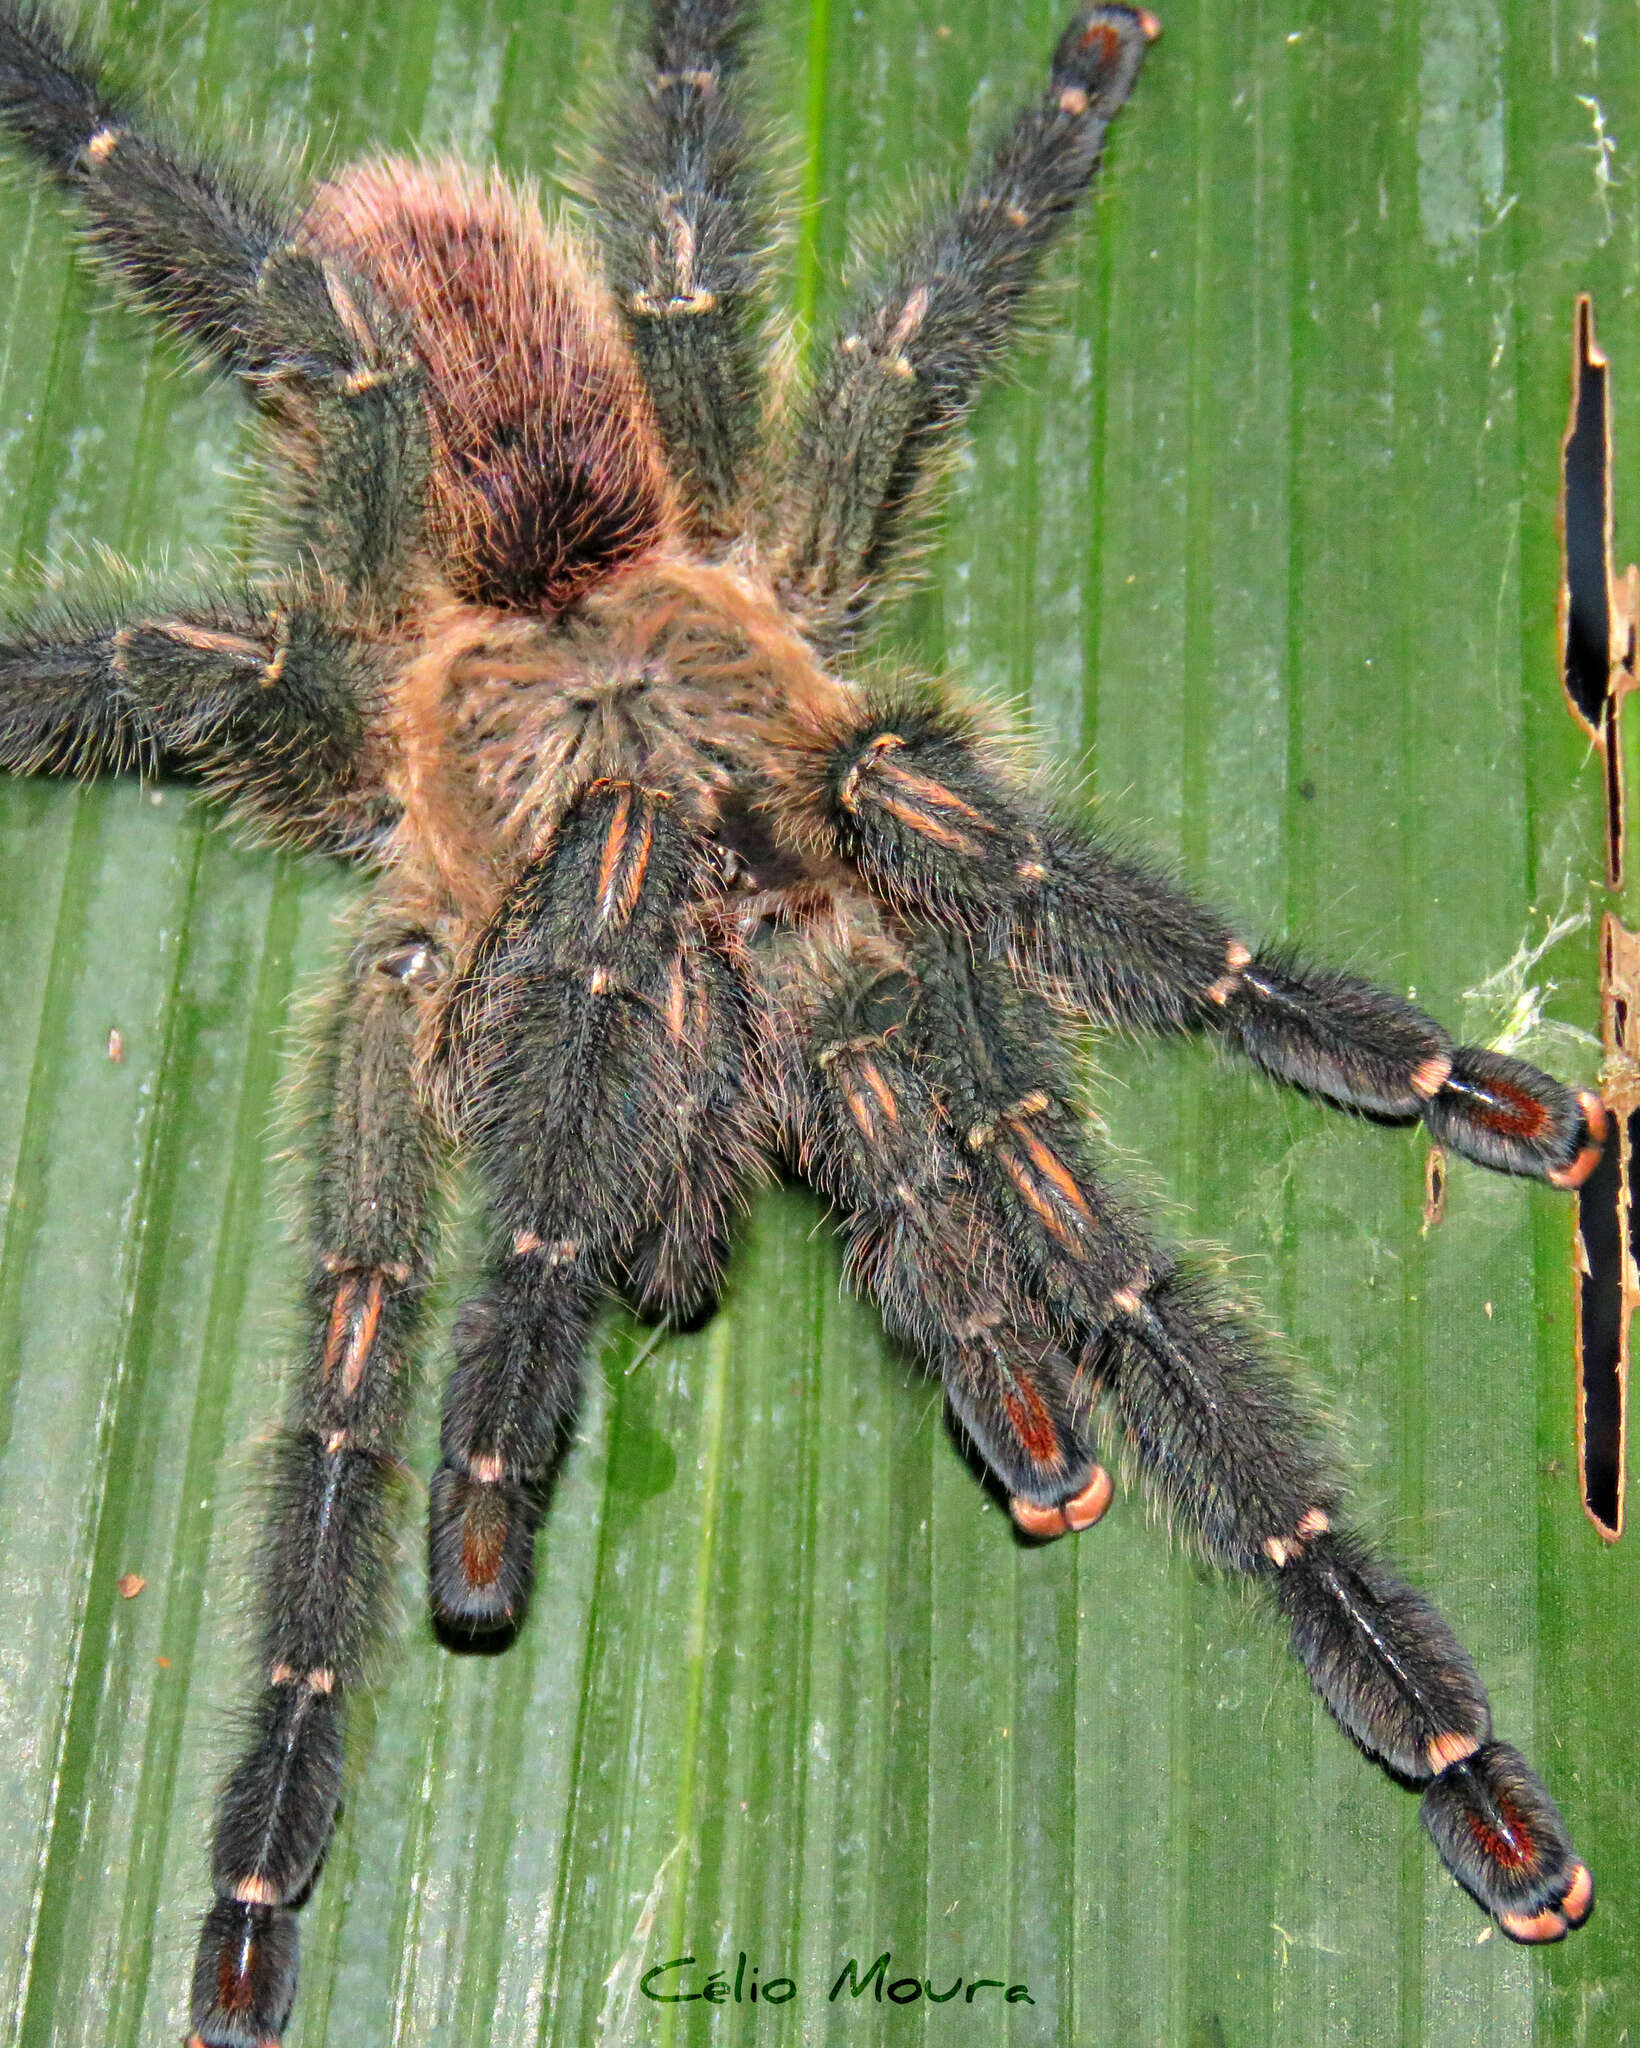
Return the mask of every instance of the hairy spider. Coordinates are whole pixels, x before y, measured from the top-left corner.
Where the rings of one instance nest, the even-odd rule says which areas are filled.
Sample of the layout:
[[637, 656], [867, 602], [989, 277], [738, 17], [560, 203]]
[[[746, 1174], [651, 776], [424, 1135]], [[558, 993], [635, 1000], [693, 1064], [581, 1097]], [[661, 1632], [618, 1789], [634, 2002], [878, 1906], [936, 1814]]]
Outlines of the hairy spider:
[[13, 139], [79, 195], [97, 252], [142, 303], [249, 388], [271, 427], [273, 565], [180, 608], [63, 606], [0, 644], [0, 763], [19, 772], [181, 769], [282, 840], [365, 863], [377, 876], [330, 1031], [312, 1213], [311, 1342], [278, 1461], [250, 1745], [222, 1795], [193, 1994], [196, 2043], [275, 2042], [296, 1991], [296, 1919], [331, 1838], [342, 1779], [343, 1713], [375, 1631], [389, 1537], [386, 1501], [433, 1250], [435, 1181], [450, 1146], [477, 1162], [493, 1225], [482, 1288], [460, 1317], [429, 1514], [431, 1604], [447, 1629], [493, 1632], [521, 1616], [545, 1482], [569, 1435], [589, 1328], [607, 1289], [674, 1319], [711, 1305], [744, 1187], [770, 1161], [788, 1160], [843, 1212], [852, 1270], [933, 1372], [1028, 1538], [1088, 1528], [1111, 1498], [1096, 1436], [1121, 1440], [1210, 1559], [1268, 1584], [1314, 1686], [1348, 1734], [1393, 1775], [1424, 1787], [1423, 1820], [1453, 1875], [1516, 1941], [1552, 1942], [1589, 1914], [1594, 1888], [1543, 1785], [1492, 1729], [1485, 1690], [1444, 1620], [1346, 1528], [1340, 1486], [1280, 1375], [1260, 1361], [1233, 1312], [1109, 1192], [1074, 1113], [1068, 1023], [1222, 1035], [1275, 1078], [1381, 1120], [1413, 1122], [1485, 1166], [1576, 1187], [1599, 1156], [1605, 1110], [1519, 1061], [1467, 1046], [1388, 992], [1245, 945], [1232, 926], [1040, 799], [976, 712], [935, 684], [863, 680], [850, 658], [908, 544], [940, 459], [1098, 157], [1158, 25], [1143, 9], [1083, 5], [1058, 41], [1047, 82], [956, 200], [912, 231], [771, 425], [759, 323], [764, 218], [749, 174], [738, 87], [749, 9], [741, 0], [654, 0], [638, 114], [606, 137], [588, 180], [596, 255], [503, 179], [452, 163], [367, 162], [344, 168], [288, 213], [258, 185], [156, 141], [81, 45], [36, 7], [0, 6], [0, 116]]

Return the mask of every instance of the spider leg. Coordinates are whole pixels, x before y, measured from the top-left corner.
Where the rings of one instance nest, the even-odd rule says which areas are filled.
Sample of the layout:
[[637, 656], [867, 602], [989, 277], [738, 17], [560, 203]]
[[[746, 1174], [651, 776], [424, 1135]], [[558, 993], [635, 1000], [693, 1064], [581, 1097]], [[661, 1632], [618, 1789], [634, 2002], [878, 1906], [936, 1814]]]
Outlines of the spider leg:
[[137, 111], [104, 90], [96, 58], [34, 5], [0, 5], [0, 129], [79, 197], [95, 249], [139, 300], [214, 363], [243, 377], [274, 417], [293, 470], [294, 502], [280, 506], [295, 539], [345, 588], [388, 593], [420, 528], [420, 491], [426, 463], [426, 426], [420, 399], [422, 372], [398, 317], [301, 239], [297, 217], [255, 182], [163, 145], [144, 133]]
[[619, 780], [586, 788], [563, 818], [548, 853], [516, 881], [459, 979], [441, 1035], [441, 1074], [488, 1185], [497, 1239], [484, 1292], [463, 1314], [446, 1402], [441, 1463], [430, 1497], [431, 1600], [441, 1621], [468, 1631], [513, 1623], [526, 1600], [541, 1486], [573, 1418], [587, 1330], [602, 1287], [628, 1279], [664, 1310], [686, 1309], [718, 1282], [730, 1215], [757, 1160], [760, 1028], [752, 980], [731, 934], [709, 918], [721, 882], [708, 846], [662, 793]]
[[890, 959], [867, 947], [816, 965], [797, 999], [806, 1165], [848, 1213], [857, 1266], [895, 1325], [916, 1340], [939, 1371], [975, 1443], [1012, 1492], [1015, 1518], [1028, 1535], [1056, 1534], [1097, 1519], [1109, 1494], [1088, 1453], [1096, 1402], [1110, 1417], [1173, 1513], [1215, 1563], [1267, 1583], [1289, 1620], [1293, 1647], [1325, 1704], [1355, 1741], [1395, 1775], [1425, 1787], [1424, 1822], [1449, 1869], [1514, 1940], [1554, 1941], [1588, 1915], [1594, 1890], [1547, 1792], [1517, 1752], [1492, 1738], [1489, 1702], [1469, 1659], [1436, 1609], [1340, 1528], [1341, 1492], [1282, 1379], [1259, 1359], [1234, 1313], [1149, 1236], [1097, 1180], [1070, 1109], [1065, 1059], [1047, 1010], [993, 963], [972, 961], [963, 942], [930, 932]]
[[[776, 995], [788, 1018], [794, 1066], [785, 1091], [801, 1170], [844, 1211], [850, 1271], [877, 1301], [891, 1333], [911, 1345], [939, 1375], [960, 1422], [1007, 1492], [1015, 1518], [1027, 1529], [1084, 1527], [1102, 1512], [1111, 1487], [1092, 1450], [1091, 1391], [1026, 1288], [1019, 1261], [981, 1202], [961, 1127], [945, 1113], [939, 1072], [924, 1061], [915, 1038], [921, 997], [904, 951], [886, 941], [856, 938], [843, 949], [816, 948], [780, 959]], [[1131, 1263], [1112, 1245], [1113, 1286], [1128, 1277]]]
[[878, 285], [852, 308], [840, 335], [820, 360], [777, 511], [773, 549], [778, 585], [811, 632], [833, 641], [859, 622], [877, 581], [902, 547], [941, 445], [972, 408], [983, 374], [1012, 338], [1023, 299], [1100, 163], [1106, 129], [1129, 95], [1156, 23], [1143, 9], [1098, 4], [1079, 8], [1056, 46], [1046, 95], [1026, 108], [957, 201], [909, 236]]
[[653, 0], [646, 44], [629, 85], [606, 107], [591, 183], [595, 223], [621, 315], [641, 367], [675, 471], [686, 488], [697, 522], [710, 531], [726, 531], [745, 487], [748, 462], [756, 443], [762, 399], [762, 360], [755, 329], [768, 226], [751, 180], [738, 81], [752, 8], [743, 0]]
[[366, 643], [326, 592], [293, 582], [197, 601], [177, 611], [62, 605], [0, 640], [0, 766], [13, 772], [89, 775], [110, 770], [191, 768], [244, 812], [298, 843], [344, 853], [368, 845], [386, 822], [387, 798], [371, 793], [362, 771], [368, 709], [379, 685]]
[[262, 1689], [252, 1712], [250, 1746], [221, 1794], [213, 1854], [214, 1901], [202, 1930], [193, 1988], [193, 2048], [232, 2048], [278, 2042], [294, 1996], [297, 1968], [296, 1908], [312, 1885], [332, 1834], [343, 1776], [343, 1700], [360, 1677], [384, 1601], [389, 1490], [410, 1383], [408, 1363], [433, 1247], [434, 1147], [414, 1090], [413, 1059], [417, 1021], [442, 970], [431, 942], [411, 931], [379, 932], [357, 950], [351, 966], [348, 1008], [327, 1064], [328, 1108], [316, 1176], [308, 1354], [279, 1454], [271, 1558], [260, 1593]]
[[1575, 1188], [1592, 1172], [1605, 1134], [1606, 1114], [1597, 1094], [1569, 1089], [1527, 1063], [1477, 1047], [1455, 1045], [1438, 1023], [1398, 997], [1354, 977], [1250, 949], [1219, 916], [1082, 827], [1041, 808], [987, 751], [969, 718], [927, 698], [879, 702], [811, 739], [785, 794], [788, 833], [851, 861], [885, 900], [968, 935], [980, 950], [1006, 960], [1024, 982], [1098, 1021], [1144, 1030], [1216, 1029], [1270, 1075], [1343, 1106], [1391, 1120], [1423, 1119], [1436, 1139], [1486, 1166]]

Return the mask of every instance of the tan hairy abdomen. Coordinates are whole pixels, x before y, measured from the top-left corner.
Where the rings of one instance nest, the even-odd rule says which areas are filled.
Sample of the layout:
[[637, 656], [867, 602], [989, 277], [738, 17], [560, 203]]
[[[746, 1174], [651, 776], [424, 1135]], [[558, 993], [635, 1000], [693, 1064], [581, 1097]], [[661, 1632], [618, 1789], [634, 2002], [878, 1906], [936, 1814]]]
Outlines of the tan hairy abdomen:
[[536, 612], [561, 612], [602, 580], [677, 533], [678, 506], [647, 400], [601, 285], [571, 242], [550, 232], [533, 200], [493, 172], [484, 178], [459, 165], [380, 159], [351, 166], [317, 190], [303, 221], [303, 237], [341, 261], [405, 314], [429, 374], [426, 393], [434, 447], [429, 510], [433, 538], [449, 588], [468, 602]]

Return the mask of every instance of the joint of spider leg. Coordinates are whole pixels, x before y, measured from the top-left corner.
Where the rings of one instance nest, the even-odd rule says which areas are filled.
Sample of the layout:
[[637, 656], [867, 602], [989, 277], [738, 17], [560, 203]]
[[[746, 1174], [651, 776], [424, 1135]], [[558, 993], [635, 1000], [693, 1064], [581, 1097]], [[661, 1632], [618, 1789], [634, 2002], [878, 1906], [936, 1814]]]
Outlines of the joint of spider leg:
[[261, 686], [265, 688], [276, 687], [283, 678], [291, 646], [291, 624], [289, 614], [281, 608], [271, 615], [274, 632], [274, 651], [263, 667], [260, 679]]
[[1412, 1072], [1410, 1084], [1414, 1093], [1424, 1100], [1433, 1100], [1445, 1085], [1453, 1070], [1453, 1060], [1447, 1055], [1434, 1055], [1420, 1063]]
[[1210, 984], [1206, 992], [1208, 999], [1220, 1007], [1225, 1006], [1242, 982], [1245, 969], [1250, 965], [1253, 956], [1248, 948], [1239, 941], [1231, 940], [1226, 947], [1225, 956], [1226, 973]]
[[906, 740], [894, 733], [877, 734], [866, 746], [859, 757], [845, 772], [838, 785], [837, 800], [843, 808], [852, 811], [858, 808], [857, 793], [861, 777], [885, 753], [906, 746]]
[[677, 85], [682, 85], [707, 97], [715, 95], [719, 82], [719, 73], [714, 69], [695, 69], [667, 72], [656, 72], [651, 82], [651, 89], [657, 95]]
[[334, 1693], [337, 1683], [335, 1671], [322, 1665], [301, 1674], [290, 1664], [278, 1663], [270, 1670], [268, 1683], [275, 1688], [302, 1683], [310, 1693], [328, 1697]]
[[1267, 1538], [1262, 1546], [1265, 1556], [1279, 1569], [1283, 1569], [1299, 1557], [1307, 1543], [1316, 1537], [1328, 1533], [1331, 1528], [1330, 1518], [1320, 1507], [1311, 1507], [1300, 1519], [1292, 1536]]
[[1476, 1736], [1466, 1731], [1449, 1731], [1432, 1738], [1425, 1751], [1432, 1774], [1438, 1776], [1444, 1771], [1464, 1763], [1477, 1752], [1482, 1745]]
[[114, 152], [126, 133], [116, 126], [108, 125], [98, 130], [85, 144], [82, 152], [88, 171], [99, 170]]
[[379, 1271], [351, 1274], [338, 1286], [332, 1309], [321, 1366], [322, 1377], [328, 1382], [337, 1377], [339, 1368], [342, 1392], [349, 1397], [357, 1391], [379, 1331], [384, 1301], [384, 1277]]
[[665, 318], [705, 314], [715, 310], [718, 303], [716, 293], [700, 290], [685, 294], [662, 297], [641, 291], [633, 294], [629, 302], [632, 312], [647, 318]]
[[580, 1258], [583, 1248], [580, 1241], [570, 1238], [562, 1238], [548, 1241], [531, 1231], [515, 1233], [512, 1244], [513, 1257], [520, 1259], [532, 1259], [544, 1254], [542, 1264], [550, 1270], [557, 1270], [572, 1265]]
[[372, 1268], [361, 1268], [355, 1256], [346, 1252], [328, 1252], [320, 1255], [319, 1263], [322, 1271], [332, 1277], [364, 1271], [378, 1272], [383, 1278], [398, 1285], [406, 1284], [414, 1277], [415, 1268], [411, 1263], [403, 1261], [388, 1262]]
[[1037, 1088], [1003, 1110], [994, 1121], [973, 1123], [966, 1134], [965, 1143], [970, 1151], [981, 1151], [995, 1143], [998, 1130], [1002, 1124], [1017, 1124], [1025, 1119], [1045, 1113], [1052, 1108], [1052, 1098], [1044, 1091]]

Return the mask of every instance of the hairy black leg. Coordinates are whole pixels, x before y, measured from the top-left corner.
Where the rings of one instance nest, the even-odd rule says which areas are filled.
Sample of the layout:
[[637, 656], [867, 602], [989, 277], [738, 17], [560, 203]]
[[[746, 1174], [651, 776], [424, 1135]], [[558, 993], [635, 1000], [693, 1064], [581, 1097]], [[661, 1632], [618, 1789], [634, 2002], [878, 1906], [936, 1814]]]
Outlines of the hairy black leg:
[[785, 795], [787, 833], [853, 862], [884, 901], [963, 932], [979, 950], [1006, 961], [1027, 984], [1099, 1021], [1142, 1030], [1216, 1029], [1272, 1076], [1350, 1108], [1395, 1121], [1422, 1117], [1437, 1139], [1489, 1167], [1575, 1187], [1594, 1169], [1607, 1122], [1597, 1094], [1573, 1091], [1522, 1061], [1453, 1043], [1439, 1024], [1403, 1000], [1352, 976], [1303, 966], [1284, 954], [1254, 953], [1222, 919], [1133, 858], [1042, 806], [993, 758], [966, 715], [929, 698], [878, 702], [811, 741]]
[[369, 709], [381, 682], [369, 643], [322, 592], [295, 583], [218, 596], [177, 610], [60, 604], [0, 639], [0, 767], [19, 773], [72, 773], [175, 768], [196, 773], [250, 817], [296, 843], [341, 852], [362, 850], [378, 837], [392, 814], [389, 800], [372, 782], [363, 758]]
[[1091, 1451], [1091, 1385], [1074, 1367], [1024, 1286], [1016, 1258], [983, 1210], [961, 1127], [946, 1114], [938, 1096], [942, 1076], [921, 1057], [916, 1040], [917, 988], [902, 952], [886, 942], [857, 941], [845, 951], [815, 950], [781, 962], [777, 994], [790, 1019], [792, 1069], [788, 1082], [793, 1134], [802, 1170], [843, 1211], [851, 1273], [875, 1298], [892, 1333], [912, 1346], [940, 1377], [960, 1423], [1008, 1493], [1015, 1520], [1034, 1533], [1089, 1525], [1110, 1500], [1110, 1481]]
[[294, 502], [281, 500], [280, 514], [329, 575], [351, 589], [388, 589], [420, 529], [420, 489], [426, 461], [419, 367], [399, 318], [301, 242], [296, 215], [257, 182], [152, 139], [140, 112], [104, 87], [97, 58], [40, 7], [0, 5], [0, 129], [77, 195], [95, 247], [131, 292], [204, 354], [247, 380], [279, 424], [294, 467]]
[[[1451, 1870], [1515, 1940], [1555, 1940], [1588, 1914], [1593, 1891], [1549, 1796], [1516, 1751], [1492, 1740], [1489, 1704], [1468, 1657], [1434, 1607], [1340, 1528], [1341, 1490], [1282, 1377], [1261, 1361], [1240, 1320], [1207, 1284], [1186, 1274], [1102, 1186], [1086, 1155], [1063, 1053], [1050, 1013], [995, 963], [973, 960], [962, 939], [926, 932], [890, 953], [866, 943], [830, 960], [818, 954], [789, 977], [806, 1166], [847, 1211], [857, 1270], [945, 1379], [971, 1436], [1014, 1494], [1014, 1517], [1029, 1535], [1053, 1535], [1096, 1519], [1108, 1496], [1088, 1453], [1098, 1409], [1119, 1432], [1172, 1512], [1214, 1562], [1267, 1583], [1289, 1618], [1294, 1648], [1324, 1702], [1359, 1745], [1401, 1778], [1426, 1786], [1425, 1823]], [[991, 1406], [972, 1401], [961, 1361], [980, 1346]]]
[[[1361, 1540], [1337, 1528], [1341, 1492], [1285, 1382], [1262, 1362], [1239, 1319], [1209, 1286], [1182, 1271], [1170, 1251], [1151, 1244], [1097, 1178], [1068, 1098], [1071, 1084], [1048, 1011], [994, 962], [975, 961], [962, 938], [928, 933], [913, 950], [923, 993], [910, 1030], [953, 1118], [965, 1123], [985, 1197], [1055, 1332], [1091, 1374], [1104, 1406], [1175, 1514], [1217, 1564], [1269, 1581], [1290, 1622], [1292, 1645], [1324, 1702], [1356, 1743], [1401, 1778], [1427, 1786], [1423, 1816], [1448, 1867], [1515, 1940], [1556, 1940], [1590, 1911], [1593, 1888], [1548, 1794], [1516, 1751], [1492, 1741], [1489, 1702], [1469, 1658], [1433, 1605], [1384, 1566]], [[1111, 1285], [1119, 1261], [1129, 1277]]]
[[469, 1630], [515, 1621], [527, 1593], [540, 1487], [572, 1420], [587, 1326], [600, 1289], [642, 1271], [666, 1308], [715, 1286], [730, 1216], [761, 1149], [755, 1076], [761, 1034], [754, 985], [730, 933], [712, 921], [722, 882], [714, 854], [663, 793], [612, 780], [585, 789], [561, 822], [549, 851], [514, 883], [454, 992], [440, 1043], [445, 1085], [487, 1181], [498, 1238], [485, 1290], [462, 1318], [431, 1505], [432, 1602], [442, 1621]]
[[1127, 99], [1156, 24], [1143, 9], [1098, 4], [1079, 9], [1056, 46], [1047, 93], [1025, 109], [959, 199], [907, 238], [881, 281], [855, 306], [819, 364], [776, 515], [775, 566], [780, 588], [814, 633], [830, 640], [858, 623], [906, 533], [939, 445], [970, 411], [983, 374], [1015, 332], [1020, 305], [1069, 214], [1097, 171], [1108, 125]]
[[756, 332], [768, 220], [754, 189], [740, 98], [740, 70], [752, 9], [746, 0], [654, 0], [643, 57], [604, 111], [592, 180], [596, 227], [626, 329], [638, 356], [669, 453], [698, 520], [710, 530], [726, 530], [744, 490], [762, 401], [762, 362]]
[[261, 1590], [260, 1693], [250, 1715], [250, 1745], [221, 1796], [213, 1852], [214, 1903], [205, 1919], [194, 1978], [193, 2041], [197, 2048], [266, 2048], [280, 2037], [296, 1989], [297, 1945], [294, 1912], [314, 1881], [330, 1839], [341, 1789], [344, 1700], [360, 1676], [379, 1623], [388, 1550], [388, 1495], [410, 1383], [409, 1362], [432, 1246], [433, 1145], [412, 1084], [418, 1017], [443, 969], [431, 941], [412, 931], [386, 931], [361, 944], [351, 965], [348, 1006], [323, 1076], [327, 1105], [313, 1205], [309, 1351], [279, 1451], [267, 1566]]

